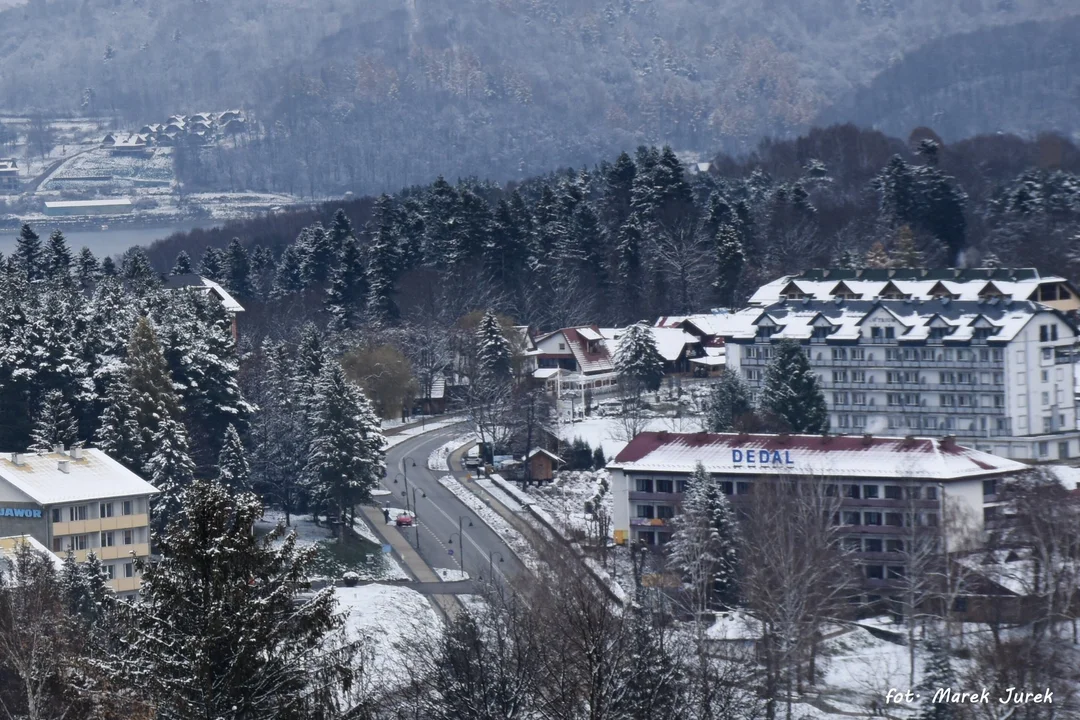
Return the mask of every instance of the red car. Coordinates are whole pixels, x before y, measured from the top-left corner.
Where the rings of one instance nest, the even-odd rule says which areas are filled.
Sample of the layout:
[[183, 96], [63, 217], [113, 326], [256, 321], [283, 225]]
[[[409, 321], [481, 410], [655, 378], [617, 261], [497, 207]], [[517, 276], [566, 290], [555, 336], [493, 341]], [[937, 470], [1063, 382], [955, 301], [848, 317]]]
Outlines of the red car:
[[408, 527], [413, 525], [414, 521], [414, 516], [407, 514], [403, 513], [398, 515], [396, 519], [396, 525], [400, 527], [404, 526]]

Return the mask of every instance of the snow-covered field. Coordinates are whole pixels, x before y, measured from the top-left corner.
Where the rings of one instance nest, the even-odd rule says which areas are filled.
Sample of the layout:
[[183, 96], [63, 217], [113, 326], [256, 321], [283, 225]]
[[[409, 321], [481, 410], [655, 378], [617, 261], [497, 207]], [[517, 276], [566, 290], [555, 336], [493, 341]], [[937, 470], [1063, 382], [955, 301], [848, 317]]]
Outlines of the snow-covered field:
[[[568, 443], [577, 438], [584, 440], [593, 448], [599, 446], [603, 448], [604, 455], [610, 462], [628, 443], [619, 420], [614, 417], [588, 417], [583, 420], [573, 423], [564, 423], [561, 428], [561, 439]], [[700, 429], [700, 421], [696, 418], [668, 418], [659, 417], [648, 420], [645, 430], [649, 431], [694, 432]]]
[[467, 433], [448, 442], [437, 448], [430, 453], [427, 464], [429, 470], [447, 472], [449, 468], [447, 463], [449, 455], [464, 446], [475, 441], [476, 437], [476, 433]]
[[473, 510], [511, 549], [527, 567], [534, 570], [538, 567], [538, 562], [535, 551], [530, 543], [514, 528], [504, 519], [452, 476], [448, 475], [439, 478], [439, 482]]
[[352, 639], [368, 639], [373, 652], [372, 685], [384, 691], [398, 687], [408, 676], [408, 649], [418, 642], [434, 640], [441, 636], [443, 630], [439, 616], [425, 597], [416, 591], [407, 588], [377, 584], [353, 587], [336, 587], [335, 593], [339, 603], [339, 611], [347, 612], [346, 631]]
[[[593, 500], [601, 488], [602, 483], [609, 476], [606, 471], [563, 471], [556, 473], [552, 482], [541, 486], [531, 486], [523, 492], [537, 507], [542, 509], [557, 525], [565, 529], [565, 535], [574, 538], [579, 538], [592, 530], [591, 525], [592, 515], [585, 512], [585, 503]], [[613, 511], [612, 494], [608, 491], [601, 496], [601, 505], [610, 517]]]
[[470, 576], [468, 573], [459, 569], [451, 568], [432, 568], [442, 581], [447, 582], [453, 582], [469, 580]]

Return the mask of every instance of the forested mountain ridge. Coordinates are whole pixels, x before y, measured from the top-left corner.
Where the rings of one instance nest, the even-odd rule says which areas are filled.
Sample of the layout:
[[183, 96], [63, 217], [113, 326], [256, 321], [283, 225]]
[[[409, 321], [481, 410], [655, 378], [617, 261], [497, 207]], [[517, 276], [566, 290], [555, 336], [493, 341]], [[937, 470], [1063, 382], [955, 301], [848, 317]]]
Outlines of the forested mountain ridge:
[[1029, 22], [950, 36], [925, 44], [876, 76], [868, 85], [850, 93], [820, 115], [821, 123], [847, 121], [901, 135], [920, 125], [930, 125], [947, 141], [987, 132], [1025, 133], [1036, 127], [1076, 130], [1076, 109], [1080, 100], [1080, 48], [1075, 39], [1080, 36], [1080, 15], [1051, 22]]
[[805, 129], [824, 108], [924, 43], [956, 33], [1035, 19], [1059, 19], [1077, 11], [1070, 3], [1047, 0], [967, 0], [951, 4], [925, 0], [753, 0], [459, 0], [441, 3], [418, 0], [379, 0], [358, 6], [337, 0], [155, 4], [139, 0], [51, 0], [0, 11], [0, 105], [10, 109], [116, 116], [126, 127], [161, 120], [170, 113], [244, 106], [260, 121], [265, 134], [238, 149], [189, 162], [185, 181], [194, 186], [327, 192], [385, 190], [444, 176], [479, 174], [501, 180], [526, 177], [559, 165], [580, 165], [645, 142], [699, 153], [748, 150], [764, 135], [782, 137]]

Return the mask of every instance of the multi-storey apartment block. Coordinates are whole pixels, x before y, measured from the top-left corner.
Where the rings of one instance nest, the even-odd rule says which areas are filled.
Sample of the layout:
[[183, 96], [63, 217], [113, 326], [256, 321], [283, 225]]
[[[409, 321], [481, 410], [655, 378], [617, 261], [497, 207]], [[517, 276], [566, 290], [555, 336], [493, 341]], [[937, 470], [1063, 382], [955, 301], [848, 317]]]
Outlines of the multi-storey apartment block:
[[73, 448], [66, 452], [59, 447], [50, 453], [12, 453], [0, 459], [0, 537], [30, 536], [62, 559], [70, 550], [81, 563], [91, 551], [102, 561], [114, 590], [122, 594], [133, 594], [139, 590], [140, 579], [134, 560], [147, 557], [150, 551], [149, 500], [158, 490], [98, 449]]
[[841, 434], [866, 434], [955, 436], [981, 450], [1017, 459], [1054, 459], [1080, 456], [1074, 388], [1073, 351], [1078, 330], [1066, 313], [1038, 302], [1014, 300], [997, 295], [975, 300], [955, 300], [945, 295], [930, 299], [853, 299], [837, 296], [830, 300], [787, 297], [764, 307], [753, 307], [727, 316], [723, 336], [727, 346], [727, 368], [740, 373], [756, 391], [760, 389], [776, 343], [788, 339], [802, 344], [823, 386], [830, 413], [831, 431]]
[[717, 481], [737, 512], [748, 502], [757, 483], [788, 479], [820, 482], [842, 542], [858, 562], [870, 600], [890, 594], [904, 574], [905, 546], [913, 537], [938, 533], [954, 548], [962, 538], [980, 540], [987, 520], [994, 517], [999, 505], [998, 489], [1006, 479], [1026, 470], [1023, 464], [956, 444], [954, 438], [896, 437], [857, 437], [646, 432], [635, 437], [607, 467], [612, 479], [614, 534], [617, 542], [641, 542], [649, 546], [662, 546], [672, 538], [674, 517], [680, 512], [683, 497], [698, 462]]

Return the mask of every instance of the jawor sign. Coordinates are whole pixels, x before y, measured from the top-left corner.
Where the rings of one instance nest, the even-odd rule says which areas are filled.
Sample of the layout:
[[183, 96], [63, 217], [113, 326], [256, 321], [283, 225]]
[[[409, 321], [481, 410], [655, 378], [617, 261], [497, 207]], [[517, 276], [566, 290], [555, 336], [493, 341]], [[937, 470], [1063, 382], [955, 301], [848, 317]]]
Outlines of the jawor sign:
[[22, 508], [0, 507], [0, 518], [7, 517], [35, 519], [33, 518], [42, 518], [42, 510], [33, 508]]

